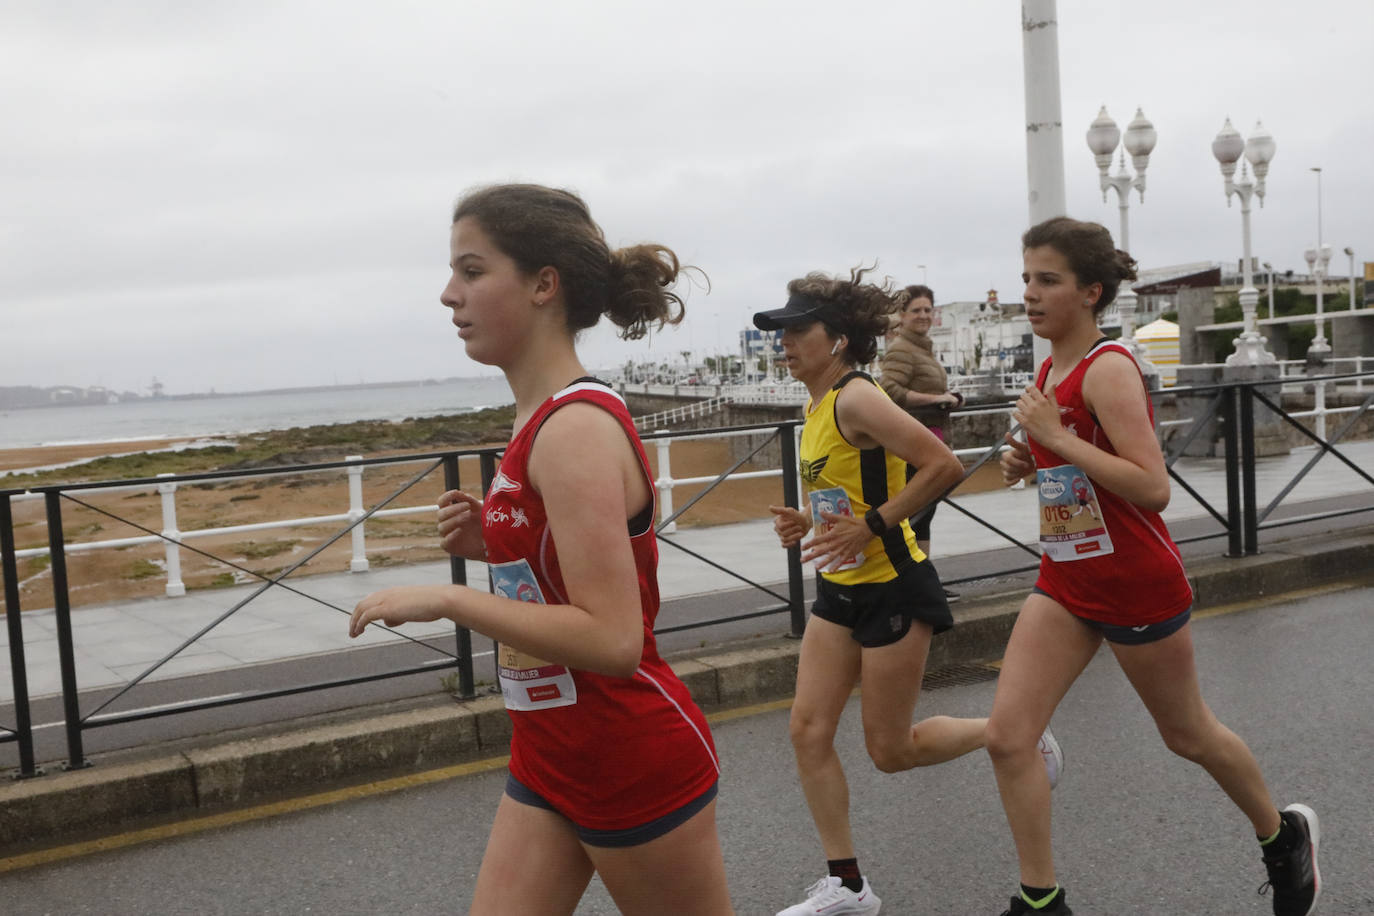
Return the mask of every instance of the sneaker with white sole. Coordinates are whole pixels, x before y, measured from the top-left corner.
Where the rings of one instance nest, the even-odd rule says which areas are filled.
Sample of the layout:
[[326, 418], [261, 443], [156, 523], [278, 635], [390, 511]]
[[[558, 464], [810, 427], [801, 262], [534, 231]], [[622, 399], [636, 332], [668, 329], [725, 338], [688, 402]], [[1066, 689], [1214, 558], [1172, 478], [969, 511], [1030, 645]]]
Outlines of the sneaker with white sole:
[[882, 901], [873, 892], [865, 876], [860, 892], [851, 891], [842, 884], [840, 877], [828, 876], [814, 883], [807, 891], [807, 900], [779, 911], [776, 916], [839, 916], [843, 914], [862, 914], [870, 916], [879, 912]]
[[1302, 804], [1290, 804], [1280, 813], [1283, 820], [1296, 831], [1297, 836], [1291, 849], [1262, 856], [1269, 878], [1260, 889], [1261, 895], [1271, 889], [1273, 893], [1273, 912], [1278, 916], [1306, 916], [1314, 911], [1321, 891], [1321, 879], [1318, 863], [1318, 854], [1321, 836], [1319, 820], [1312, 808]]
[[1038, 742], [1038, 749], [1045, 765], [1051, 789], [1057, 786], [1064, 769], [1064, 756], [1061, 748], [1050, 729], [1046, 727]]

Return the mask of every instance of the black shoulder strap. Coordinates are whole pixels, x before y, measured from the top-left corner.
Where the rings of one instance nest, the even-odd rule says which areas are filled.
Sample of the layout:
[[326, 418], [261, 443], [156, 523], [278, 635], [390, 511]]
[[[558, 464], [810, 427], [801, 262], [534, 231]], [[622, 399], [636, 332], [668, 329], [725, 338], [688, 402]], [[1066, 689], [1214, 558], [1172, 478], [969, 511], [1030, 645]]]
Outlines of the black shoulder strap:
[[839, 390], [851, 380], [856, 377], [862, 378], [872, 382], [873, 380], [872, 376], [860, 370], [855, 369], [847, 373], [838, 381], [832, 386], [832, 390]]

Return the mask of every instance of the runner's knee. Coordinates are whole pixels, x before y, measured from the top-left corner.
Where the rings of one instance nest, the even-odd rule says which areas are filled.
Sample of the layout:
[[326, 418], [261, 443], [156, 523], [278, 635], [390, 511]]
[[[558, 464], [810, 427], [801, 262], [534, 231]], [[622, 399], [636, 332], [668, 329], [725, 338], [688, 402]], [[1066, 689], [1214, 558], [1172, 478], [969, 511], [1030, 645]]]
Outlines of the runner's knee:
[[833, 745], [837, 722], [821, 716], [803, 711], [794, 706], [789, 722], [789, 733], [794, 749], [799, 755], [829, 750]]
[[1176, 755], [1196, 763], [1202, 763], [1216, 743], [1210, 730], [1200, 725], [1171, 725], [1157, 722], [1158, 731], [1167, 748]]
[[886, 773], [900, 772], [912, 767], [912, 742], [909, 734], [885, 734], [873, 735], [866, 735], [866, 748], [871, 760], [879, 771]]
[[1005, 719], [994, 716], [988, 720], [984, 735], [986, 750], [994, 762], [1013, 760], [1019, 755], [1027, 755], [1034, 754], [1040, 732], [1021, 727], [1014, 723], [1008, 723]]

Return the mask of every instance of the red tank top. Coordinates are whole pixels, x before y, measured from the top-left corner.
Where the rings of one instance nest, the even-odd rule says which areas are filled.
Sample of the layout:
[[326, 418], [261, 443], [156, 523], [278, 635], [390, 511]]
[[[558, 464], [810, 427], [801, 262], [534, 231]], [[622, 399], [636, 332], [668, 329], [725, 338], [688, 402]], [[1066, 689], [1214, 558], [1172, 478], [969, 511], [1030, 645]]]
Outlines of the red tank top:
[[[1141, 626], [1165, 620], [1185, 611], [1194, 600], [1178, 549], [1159, 514], [1143, 509], [1093, 481], [1085, 472], [1030, 438], [1029, 443], [1036, 465], [1040, 514], [1042, 558], [1037, 586], [1077, 615], [1112, 625]], [[1131, 354], [1123, 345], [1105, 338], [1093, 346], [1077, 366], [1053, 389], [1063, 425], [1078, 437], [1111, 454], [1117, 454], [1095, 416], [1085, 407], [1081, 384], [1090, 365], [1105, 352]], [[1046, 359], [1037, 375], [1037, 386], [1043, 391], [1053, 361]], [[1142, 390], [1152, 422], [1154, 414], [1142, 381]]]
[[[660, 606], [656, 572], [658, 556], [651, 506], [641, 530], [630, 532], [641, 597], [644, 644], [640, 663], [632, 678], [613, 677], [545, 662], [504, 646], [498, 648], [498, 676], [513, 726], [510, 772], [579, 826], [601, 830], [619, 830], [642, 825], [681, 807], [708, 789], [718, 777], [719, 766], [708, 725], [685, 686], [658, 655], [652, 629]], [[541, 425], [556, 409], [576, 401], [594, 404], [616, 416], [636, 451], [653, 494], [653, 484], [646, 456], [625, 404], [615, 392], [599, 382], [580, 379], [542, 404], [507, 447], [484, 501], [483, 533], [495, 592], [511, 598], [542, 603], [568, 603], [557, 554], [541, 498], [529, 482], [527, 469], [530, 452]]]

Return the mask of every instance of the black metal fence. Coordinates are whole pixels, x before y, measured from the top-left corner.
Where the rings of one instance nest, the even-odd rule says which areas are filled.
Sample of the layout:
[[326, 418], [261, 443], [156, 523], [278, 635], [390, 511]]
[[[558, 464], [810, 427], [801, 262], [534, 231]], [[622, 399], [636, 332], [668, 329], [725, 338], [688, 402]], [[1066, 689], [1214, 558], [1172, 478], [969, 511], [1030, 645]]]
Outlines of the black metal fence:
[[[459, 458], [477, 456], [483, 493], [494, 478], [500, 450], [486, 447], [363, 460], [362, 466], [417, 462], [424, 465], [414, 477], [276, 575], [261, 574], [126, 519], [120, 521], [257, 578], [262, 584], [124, 685], [102, 696], [82, 695], [78, 681], [63, 529], [63, 506], [80, 506], [119, 518], [87, 501], [88, 491], [111, 487], [115, 482], [43, 486], [31, 490], [0, 490], [0, 556], [14, 698], [11, 722], [0, 722], [0, 743], [18, 743], [18, 778], [40, 775], [35, 759], [11, 499], [30, 492], [40, 494], [45, 502], [66, 745], [66, 768], [88, 766], [82, 738], [89, 729], [447, 669], [456, 671], [456, 693], [471, 698], [476, 691], [471, 633], [455, 627], [452, 648], [392, 631], [399, 639], [409, 639], [434, 656], [428, 663], [238, 693], [230, 697], [189, 698], [154, 708], [122, 713], [105, 711], [181, 652], [271, 588], [285, 589], [344, 615], [351, 611], [313, 596], [286, 580], [290, 575], [432, 473], [442, 472], [445, 490], [460, 487]], [[1370, 511], [1374, 504], [1270, 521], [1272, 513], [1322, 458], [1330, 455], [1374, 486], [1374, 478], [1337, 448], [1374, 404], [1373, 390], [1332, 437], [1323, 441], [1285, 411], [1264, 389], [1275, 384], [1271, 380], [1199, 386], [1155, 392], [1156, 397], [1186, 395], [1204, 404], [1182, 438], [1171, 445], [1165, 457], [1171, 478], [1197, 501], [1218, 527], [1179, 542], [1225, 538], [1230, 557], [1258, 553], [1260, 532], [1295, 523]], [[1256, 494], [1256, 402], [1280, 422], [1293, 426], [1319, 447], [1317, 453], [1267, 505], [1259, 506]], [[784, 595], [674, 541], [660, 537], [660, 545], [684, 552], [777, 600], [778, 605], [747, 613], [662, 628], [660, 633], [710, 627], [744, 619], [787, 614], [790, 634], [800, 636], [805, 622], [804, 575], [798, 546], [787, 551], [787, 587]], [[759, 432], [761, 441], [658, 527], [659, 533], [762, 450], [776, 442], [781, 456], [782, 497], [786, 505], [799, 508], [801, 495], [796, 448], [797, 421], [693, 431], [694, 436], [747, 430]], [[1210, 428], [1220, 430], [1225, 474], [1225, 507], [1212, 506], [1174, 467], [1192, 442]], [[116, 482], [121, 486], [205, 482], [236, 477], [292, 474], [359, 466], [351, 461], [245, 471], [222, 471]], [[1034, 559], [1034, 563], [949, 580], [949, 584], [1028, 571], [1039, 564], [1039, 551], [970, 512], [946, 493], [942, 500]], [[467, 584], [467, 561], [450, 558], [450, 580], [457, 584]], [[1001, 440], [991, 444], [965, 477], [999, 454]], [[1327, 376], [1309, 382], [1332, 384], [1349, 379], [1374, 377], [1374, 373]], [[667, 433], [645, 436], [646, 441], [673, 436]]]

